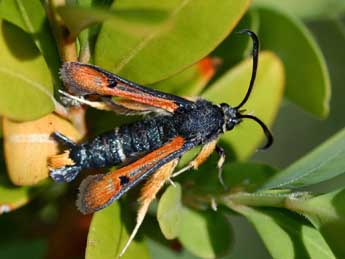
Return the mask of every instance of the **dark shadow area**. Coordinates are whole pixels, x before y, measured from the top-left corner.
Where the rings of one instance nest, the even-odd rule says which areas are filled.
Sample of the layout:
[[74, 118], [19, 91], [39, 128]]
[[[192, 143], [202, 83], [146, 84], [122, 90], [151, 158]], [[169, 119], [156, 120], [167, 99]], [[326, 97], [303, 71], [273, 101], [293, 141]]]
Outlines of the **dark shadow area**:
[[327, 222], [325, 219], [320, 229], [321, 232], [325, 238], [326, 241], [338, 259], [339, 258], [345, 258], [345, 247], [344, 243], [345, 223], [345, 188], [333, 198], [332, 203], [333, 207], [337, 213], [337, 217], [333, 219], [328, 217]]
[[286, 210], [276, 209], [261, 209], [266, 213], [271, 216], [278, 225], [290, 236], [290, 240], [292, 241], [294, 249], [294, 259], [301, 259], [312, 258], [304, 245], [304, 241], [302, 235], [302, 226], [307, 225], [311, 226], [311, 224], [306, 221], [306, 219], [299, 215]]
[[60, 65], [60, 59], [58, 51], [54, 37], [52, 34], [48, 19], [46, 18], [37, 32], [30, 34], [26, 32], [17, 26], [9, 22], [5, 21], [2, 24], [2, 29], [3, 37], [12, 55], [18, 59], [23, 60], [28, 60], [37, 58], [41, 53], [44, 58], [52, 76], [55, 86], [60, 86], [59, 74], [58, 73]]
[[40, 29], [34, 34], [32, 36], [34, 40], [39, 42], [42, 54], [44, 58], [52, 76], [54, 83], [55, 89], [57, 88], [61, 88], [61, 83], [59, 77], [59, 69], [61, 65], [61, 61], [58, 50], [56, 41], [54, 36], [52, 33], [48, 19], [47, 17], [42, 24]]
[[[119, 238], [119, 243], [118, 241], [117, 246], [116, 250], [118, 255], [122, 250], [124, 246], [132, 232], [136, 224], [136, 219], [137, 211], [136, 200], [131, 197], [126, 197], [126, 198], [119, 201], [119, 203], [121, 210], [121, 234]], [[133, 241], [131, 242], [138, 241], [142, 241], [144, 237], [142, 234], [142, 228], [141, 226]], [[126, 235], [126, 231], [127, 233], [129, 235]]]
[[31, 36], [18, 27], [8, 22], [4, 21], [1, 26], [2, 36], [4, 39], [9, 50], [14, 57], [22, 61], [34, 59], [40, 55], [39, 51], [32, 40]]
[[118, 115], [114, 112], [110, 111], [102, 111], [92, 108], [88, 108], [86, 114], [86, 119], [88, 131], [88, 137], [94, 137], [100, 134], [105, 132], [110, 131], [119, 126], [131, 123], [132, 122], [137, 121], [141, 119], [141, 117], [137, 116], [122, 116]]
[[230, 223], [224, 215], [219, 211], [208, 210], [203, 212], [201, 214], [205, 219], [207, 223], [207, 227], [210, 241], [212, 245], [213, 251], [217, 258], [224, 256], [229, 254], [231, 249], [233, 245], [233, 232], [232, 227]]

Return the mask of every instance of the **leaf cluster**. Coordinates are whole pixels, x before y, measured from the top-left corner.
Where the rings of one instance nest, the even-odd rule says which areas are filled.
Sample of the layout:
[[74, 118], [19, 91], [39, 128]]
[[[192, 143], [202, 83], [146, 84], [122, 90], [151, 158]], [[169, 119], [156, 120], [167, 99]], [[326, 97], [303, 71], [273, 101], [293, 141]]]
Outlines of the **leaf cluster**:
[[[58, 73], [62, 61], [78, 61], [95, 64], [131, 80], [163, 91], [185, 96], [200, 96], [216, 103], [239, 104], [247, 89], [252, 68], [250, 39], [235, 33], [244, 28], [257, 32], [262, 43], [259, 64], [259, 69], [254, 91], [244, 109], [253, 113], [271, 127], [284, 103], [293, 104], [303, 112], [320, 119], [326, 118], [330, 112], [331, 80], [324, 55], [313, 35], [303, 21], [327, 20], [344, 29], [345, 25], [339, 17], [345, 7], [342, 1], [306, 1], [310, 5], [295, 1], [255, 0], [253, 4], [248, 0], [223, 0], [213, 1], [179, 0], [160, 1], [152, 0], [125, 0], [109, 1], [77, 0], [70, 4], [55, 0], [0, 0], [0, 111], [2, 122], [0, 134], [5, 153], [0, 156], [0, 214], [5, 214], [30, 203], [30, 205], [10, 214], [0, 216], [0, 226], [18, 222], [28, 216], [36, 218], [28, 232], [38, 229], [48, 235], [36, 235], [31, 243], [16, 240], [14, 235], [25, 236], [19, 227], [9, 239], [17, 241], [0, 243], [0, 257], [10, 258], [14, 245], [38, 258], [46, 252], [50, 255], [79, 256], [84, 253], [86, 258], [115, 258], [129, 237], [135, 209], [135, 192], [90, 217], [81, 217], [69, 203], [75, 198], [75, 185], [57, 185], [47, 180], [46, 156], [58, 152], [53, 143], [41, 141], [54, 130], [68, 133], [78, 140], [84, 134], [90, 137], [128, 122], [128, 118], [91, 109], [78, 111], [77, 115], [68, 113], [58, 97], [57, 90], [62, 88]], [[221, 137], [220, 143], [225, 148], [227, 156], [224, 172], [225, 190], [218, 180], [215, 155], [196, 172], [188, 172], [174, 180], [176, 186], [169, 186], [161, 194], [147, 216], [140, 234], [127, 251], [124, 258], [213, 258], [233, 256], [237, 245], [236, 218], [241, 217], [250, 222], [262, 240], [268, 253], [274, 258], [345, 258], [344, 240], [345, 226], [345, 191], [342, 183], [340, 189], [332, 189], [324, 194], [313, 191], [312, 187], [344, 174], [345, 130], [341, 130], [318, 147], [287, 167], [278, 169], [268, 163], [249, 161], [264, 138], [261, 129], [249, 122], [244, 122], [238, 128]], [[77, 248], [68, 243], [70, 234], [87, 243]], [[183, 157], [179, 166], [185, 165], [198, 150], [192, 150]], [[54, 230], [42, 229], [42, 224], [48, 228], [55, 224]], [[85, 125], [77, 125], [80, 117], [85, 121]], [[247, 250], [253, 244], [246, 243]], [[340, 35], [344, 45], [345, 37]]]

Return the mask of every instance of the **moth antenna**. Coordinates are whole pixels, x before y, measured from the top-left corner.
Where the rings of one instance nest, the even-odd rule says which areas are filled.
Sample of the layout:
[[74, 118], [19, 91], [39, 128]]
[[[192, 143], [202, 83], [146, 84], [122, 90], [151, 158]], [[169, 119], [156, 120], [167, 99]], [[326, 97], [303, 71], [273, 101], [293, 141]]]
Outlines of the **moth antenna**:
[[70, 149], [76, 146], [76, 143], [72, 140], [66, 136], [61, 133], [57, 131], [56, 131], [52, 133], [50, 137], [57, 141], [59, 143]]
[[266, 125], [258, 118], [252, 115], [246, 114], [245, 115], [241, 115], [238, 117], [243, 118], [251, 119], [257, 122], [261, 127], [262, 128], [267, 140], [266, 144], [262, 147], [258, 149], [260, 150], [264, 150], [270, 147], [273, 143], [273, 136], [272, 134]]
[[253, 46], [252, 55], [253, 59], [252, 74], [249, 86], [246, 94], [240, 104], [233, 108], [237, 110], [244, 105], [247, 101], [248, 100], [253, 88], [256, 77], [258, 64], [259, 55], [259, 40], [256, 34], [249, 30], [245, 29], [238, 32], [238, 33], [242, 34], [246, 34], [250, 36], [251, 37], [253, 42]]

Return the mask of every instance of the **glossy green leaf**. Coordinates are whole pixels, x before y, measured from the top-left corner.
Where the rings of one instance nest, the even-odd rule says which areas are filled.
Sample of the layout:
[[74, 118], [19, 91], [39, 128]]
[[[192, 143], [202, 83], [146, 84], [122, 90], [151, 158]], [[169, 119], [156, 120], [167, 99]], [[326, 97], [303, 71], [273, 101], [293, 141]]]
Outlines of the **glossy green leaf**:
[[50, 26], [47, 18], [45, 10], [40, 1], [34, 0], [2, 0], [0, 3], [0, 18], [14, 24], [19, 27], [31, 36], [40, 52], [42, 53], [54, 79], [57, 85], [59, 82], [58, 70], [60, 65], [59, 56], [54, 37], [51, 32]]
[[289, 190], [266, 190], [268, 191], [263, 191], [251, 193], [243, 192], [237, 192], [225, 194], [221, 199], [221, 202], [226, 204], [226, 205], [231, 207], [232, 204], [238, 204], [247, 206], [260, 207], [269, 207], [284, 208], [288, 208], [288, 203], [297, 200], [304, 199], [308, 199], [312, 196], [307, 192], [299, 192], [293, 193]]
[[229, 252], [232, 241], [232, 232], [228, 221], [221, 213], [213, 212], [214, 211], [198, 212], [184, 207], [180, 232], [178, 237], [183, 246], [192, 253], [202, 258], [216, 258]]
[[[260, 56], [258, 74], [253, 91], [248, 101], [243, 108], [248, 113], [252, 113], [263, 121], [267, 126], [271, 126], [278, 110], [282, 99], [284, 84], [284, 72], [282, 64], [279, 58], [272, 53], [268, 52], [262, 52]], [[252, 69], [252, 60], [250, 58], [230, 70], [222, 77], [207, 89], [202, 96], [216, 103], [226, 102], [232, 106], [236, 106], [243, 99], [248, 88]], [[232, 131], [225, 133], [221, 140], [231, 144], [238, 159], [243, 160], [247, 158], [252, 154], [263, 139], [262, 129], [255, 123], [250, 120], [245, 120]]]
[[307, 200], [300, 200], [296, 202], [291, 203], [290, 208], [291, 209], [303, 214], [312, 222], [315, 227], [317, 227], [324, 237], [330, 247], [334, 253], [338, 258], [345, 258], [345, 249], [344, 245], [345, 231], [345, 188], [340, 190], [336, 191]]
[[323, 118], [327, 116], [329, 112], [330, 90], [330, 81], [328, 72], [324, 58], [317, 44], [311, 34], [301, 22], [291, 16], [272, 9], [266, 9], [262, 8], [258, 10], [260, 18], [260, 31], [259, 35], [262, 43], [262, 48], [275, 52], [282, 60], [285, 66], [286, 78], [286, 88], [285, 95], [288, 99], [302, 108], [316, 116]]
[[[86, 259], [111, 259], [116, 258], [127, 241], [129, 237], [128, 231], [122, 220], [119, 204], [116, 202], [106, 208], [94, 214], [92, 220], [89, 230], [88, 239], [87, 237]], [[148, 251], [144, 242], [134, 240], [129, 247], [125, 254], [120, 258], [127, 259], [136, 259], [140, 258], [146, 259], [150, 258]]]
[[283, 10], [286, 12], [289, 12], [294, 15], [303, 18], [314, 19], [324, 17], [328, 17], [340, 14], [345, 11], [345, 2], [342, 0], [306, 0], [302, 1], [296, 0], [281, 1], [273, 0], [253, 0], [254, 6], [263, 6], [272, 7]]
[[15, 26], [3, 21], [0, 24], [0, 47], [1, 51], [0, 62], [0, 114], [4, 115], [12, 119], [19, 120], [30, 120], [38, 118], [49, 113], [54, 110], [53, 83], [47, 65], [28, 35]]
[[261, 237], [265, 245], [273, 258], [278, 259], [312, 258], [318, 259], [335, 258], [332, 252], [320, 233], [295, 215], [276, 210], [255, 209], [243, 206], [236, 206], [236, 211], [245, 216], [253, 225]]
[[34, 187], [17, 187], [10, 183], [10, 182], [4, 174], [4, 170], [0, 176], [0, 215], [4, 213], [7, 213], [12, 211], [27, 204], [33, 197], [35, 193], [34, 191], [33, 193]]
[[181, 72], [167, 79], [160, 81], [157, 83], [150, 85], [150, 87], [166, 92], [172, 93], [180, 96], [193, 97], [198, 96], [216, 72], [217, 64], [219, 60], [210, 58], [205, 58]]
[[164, 236], [168, 239], [173, 239], [177, 237], [179, 233], [182, 214], [183, 207], [181, 201], [182, 192], [181, 187], [177, 182], [174, 186], [169, 186], [162, 196], [158, 204], [157, 217], [161, 230]]
[[345, 129], [336, 134], [310, 153], [308, 154], [279, 173], [264, 185], [264, 189], [279, 188], [293, 188], [306, 186], [324, 181], [332, 178], [345, 172], [345, 162], [344, 158], [345, 154]]
[[252, 42], [249, 36], [238, 34], [238, 32], [244, 29], [248, 29], [252, 31], [257, 32], [259, 28], [259, 23], [260, 23], [258, 14], [254, 9], [248, 11], [230, 35], [213, 51], [211, 55], [215, 56], [220, 58], [222, 62], [218, 71], [217, 76], [222, 74], [230, 68], [240, 62], [251, 53], [252, 47]]
[[[249, 0], [219, 0], [217, 3], [208, 1], [183, 0], [163, 1], [150, 0], [146, 1], [134, 0], [119, 0], [114, 3], [114, 11], [121, 11], [133, 8], [141, 8], [151, 10], [158, 10], [166, 13], [166, 18], [160, 23], [158, 27], [147, 32], [145, 36], [125, 33], [119, 29], [115, 29], [109, 22], [105, 22], [97, 40], [95, 52], [95, 63], [113, 72], [137, 82], [144, 84], [148, 84], [156, 82], [169, 77], [184, 69], [204, 57], [218, 45], [234, 27], [248, 7]], [[142, 19], [152, 19], [148, 16], [142, 14]]]
[[[80, 45], [79, 57], [78, 58], [80, 62], [87, 63], [93, 63], [94, 46], [100, 29], [101, 28], [101, 24], [94, 24], [96, 25], [92, 25], [85, 29], [81, 31], [80, 32], [78, 36], [78, 41]], [[110, 7], [111, 3], [110, 1], [104, 1], [82, 0], [78, 0], [78, 5], [82, 8], [91, 8], [107, 9]], [[79, 23], [77, 19], [75, 19], [75, 23]], [[89, 16], [93, 16], [91, 12]], [[89, 18], [85, 18], [88, 19], [89, 21]]]
[[[49, 27], [44, 27], [46, 18], [45, 11], [43, 7], [39, 1], [33, 0], [15, 0], [17, 1], [9, 0], [2, 0], [0, 3], [0, 17], [5, 20], [9, 21], [22, 29], [26, 32], [32, 35], [38, 48], [42, 51], [42, 41], [50, 41], [49, 37], [50, 35], [49, 31]], [[41, 32], [42, 28], [45, 33]], [[45, 36], [47, 38], [40, 38]], [[50, 43], [53, 43], [52, 39]]]
[[[140, 10], [136, 9], [132, 10], [124, 10], [116, 12], [107, 10], [107, 9], [80, 7], [82, 6], [67, 5], [69, 6], [65, 6], [59, 7], [57, 9], [69, 30], [72, 36], [72, 37], [76, 37], [81, 31], [90, 26], [94, 24], [102, 22], [106, 20], [110, 20], [109, 25], [125, 32], [134, 33], [141, 35], [143, 35], [147, 29], [151, 29], [158, 22], [164, 17], [164, 13], [158, 11], [152, 10]], [[144, 19], [140, 19], [141, 15], [150, 17], [149, 23]], [[138, 19], [134, 17], [138, 15]]]
[[[79, 48], [79, 53], [78, 60], [83, 63], [93, 63], [92, 58], [94, 47], [95, 42], [100, 28], [100, 25], [95, 25], [91, 26], [79, 32], [78, 37], [78, 41], [80, 49]], [[94, 2], [93, 0], [80, 0], [76, 3], [82, 8], [89, 8], [93, 6]], [[59, 12], [60, 6], [57, 10]]]

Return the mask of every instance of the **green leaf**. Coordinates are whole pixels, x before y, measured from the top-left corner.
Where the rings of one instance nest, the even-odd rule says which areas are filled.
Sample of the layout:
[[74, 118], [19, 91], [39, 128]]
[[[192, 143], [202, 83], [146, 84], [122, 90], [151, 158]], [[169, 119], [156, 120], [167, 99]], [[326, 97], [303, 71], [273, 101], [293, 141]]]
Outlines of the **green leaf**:
[[32, 191], [36, 189], [33, 187], [17, 187], [10, 183], [10, 182], [4, 174], [4, 172], [1, 172], [0, 179], [0, 215], [4, 213], [7, 213], [25, 205], [26, 204], [30, 201], [31, 201], [35, 193], [35, 192]]
[[213, 76], [215, 74], [218, 61], [218, 59], [209, 58], [205, 58], [181, 72], [167, 79], [160, 81], [157, 83], [150, 85], [150, 87], [166, 92], [172, 93], [176, 95], [183, 96], [191, 97], [198, 96]]
[[244, 35], [237, 34], [238, 32], [244, 29], [248, 29], [252, 31], [257, 32], [259, 28], [259, 18], [258, 13], [254, 10], [249, 10], [245, 15], [230, 35], [213, 51], [211, 55], [221, 58], [222, 62], [219, 70], [217, 75], [221, 75], [230, 68], [240, 62], [251, 53], [252, 47], [252, 42], [250, 38]]
[[294, 15], [303, 18], [313, 19], [334, 16], [341, 13], [345, 11], [345, 2], [342, 0], [306, 0], [302, 1], [296, 0], [283, 1], [269, 0], [253, 0], [254, 5], [272, 7], [289, 12]]
[[[48, 41], [51, 43], [55, 42], [50, 38], [50, 32], [49, 27], [44, 27], [48, 24], [45, 24], [46, 17], [44, 8], [39, 1], [31, 0], [15, 0], [17, 1], [9, 0], [2, 0], [0, 3], [0, 17], [5, 20], [9, 21], [19, 27], [27, 33], [32, 35], [36, 44], [38, 48], [42, 51], [42, 42]], [[45, 33], [42, 32], [42, 26]]]
[[[79, 60], [80, 62], [87, 63], [93, 63], [93, 56], [95, 44], [99, 31], [101, 27], [101, 24], [95, 24], [95, 25], [88, 27], [88, 28], [81, 31], [80, 32], [78, 36], [78, 41], [80, 45]], [[84, 8], [88, 8], [92, 7], [102, 9], [107, 9], [110, 7], [111, 3], [110, 1], [102, 1], [84, 0], [80, 0], [77, 2], [80, 7]], [[92, 16], [92, 13], [90, 13], [90, 16]], [[76, 18], [76, 22], [78, 22]]]
[[[252, 113], [263, 121], [267, 126], [271, 126], [276, 115], [280, 105], [283, 93], [284, 81], [284, 72], [282, 64], [279, 58], [272, 53], [263, 51], [260, 55], [258, 73], [255, 85], [252, 93], [248, 101], [242, 109], [246, 109], [247, 113]], [[239, 104], [247, 91], [251, 75], [252, 67], [252, 60], [249, 58], [229, 71], [222, 77], [207, 89], [203, 97], [216, 103], [220, 103], [225, 102], [233, 106]], [[230, 132], [225, 133], [221, 140], [231, 144], [238, 160], [244, 160], [251, 155], [262, 140], [264, 135], [261, 128], [250, 120], [244, 120], [243, 123]]]
[[[68, 28], [72, 36], [75, 37], [83, 30], [94, 24], [102, 22], [106, 20], [110, 20], [109, 25], [118, 29], [125, 32], [136, 33], [143, 36], [144, 31], [150, 29], [155, 26], [156, 23], [162, 20], [164, 14], [158, 11], [152, 10], [140, 10], [136, 9], [130, 10], [124, 10], [116, 12], [105, 9], [98, 8], [92, 7], [92, 8], [77, 6], [70, 5], [66, 6], [62, 6], [57, 8], [57, 10], [63, 19], [65, 24]], [[142, 17], [140, 15], [144, 16], [149, 16], [151, 20], [140, 19]], [[137, 15], [139, 19], [134, 19]]]
[[54, 38], [51, 32], [50, 26], [44, 8], [40, 2], [36, 0], [2, 0], [0, 3], [0, 17], [5, 20], [18, 26], [32, 37], [37, 47], [42, 53], [54, 79], [56, 84], [59, 84], [58, 70], [60, 65], [59, 55]]
[[333, 192], [310, 199], [306, 200], [302, 200], [291, 202], [289, 208], [302, 214], [306, 216], [312, 223], [316, 227], [317, 227], [324, 237], [330, 247], [334, 253], [338, 258], [345, 258], [345, 249], [344, 245], [345, 231], [345, 189], [341, 189]]
[[261, 8], [258, 10], [260, 18], [260, 31], [259, 35], [264, 49], [270, 50], [276, 53], [282, 60], [284, 64], [286, 73], [286, 90], [285, 95], [288, 99], [307, 111], [318, 117], [323, 118], [327, 116], [329, 112], [330, 90], [330, 80], [326, 64], [323, 56], [315, 40], [305, 26], [299, 21], [291, 16], [274, 10]]
[[230, 250], [232, 239], [232, 232], [228, 221], [221, 213], [212, 211], [198, 212], [184, 207], [180, 232], [178, 237], [184, 247], [194, 254], [202, 258], [215, 258], [225, 254]]
[[261, 237], [265, 245], [273, 258], [277, 259], [282, 258], [282, 259], [309, 258], [318, 259], [331, 258], [335, 258], [335, 257], [320, 233], [315, 229], [308, 225], [300, 218], [295, 215], [276, 210], [255, 209], [243, 206], [236, 206], [235, 210], [247, 218], [253, 225]]
[[310, 193], [306, 192], [299, 192], [291, 193], [290, 190], [269, 190], [265, 191], [251, 193], [243, 192], [236, 192], [228, 194], [223, 195], [221, 199], [221, 203], [223, 203], [231, 207], [232, 204], [238, 204], [247, 206], [264, 207], [287, 208], [287, 204], [291, 201], [302, 199], [307, 199], [311, 197]]
[[162, 232], [164, 236], [168, 239], [173, 239], [177, 237], [179, 233], [183, 207], [181, 201], [182, 192], [181, 187], [177, 182], [175, 186], [171, 186], [165, 191], [160, 200], [158, 206], [157, 215], [157, 219], [159, 223]]
[[29, 36], [15, 26], [0, 20], [0, 47], [1, 51], [0, 62], [0, 114], [16, 120], [32, 120], [43, 116], [54, 110], [53, 83], [47, 66], [43, 58], [39, 53]]
[[[148, 31], [145, 36], [125, 33], [119, 29], [115, 29], [109, 22], [105, 22], [97, 40], [95, 52], [95, 63], [107, 69], [124, 77], [143, 84], [148, 84], [156, 82], [169, 77], [184, 69], [202, 58], [215, 48], [226, 36], [234, 27], [248, 7], [250, 1], [246, 0], [220, 0], [216, 3], [208, 1], [182, 0], [164, 1], [149, 0], [145, 1], [135, 0], [119, 0], [113, 5], [115, 11], [121, 11], [133, 8], [153, 10], [157, 10], [166, 13], [166, 18], [160, 23], [158, 27]], [[143, 13], [141, 18], [150, 20], [151, 18]]]
[[345, 154], [345, 129], [336, 134], [310, 153], [291, 165], [287, 168], [276, 175], [264, 185], [263, 189], [282, 188], [293, 188], [306, 186], [328, 180], [345, 172], [345, 162], [344, 158]]
[[[129, 237], [128, 233], [121, 216], [121, 211], [118, 203], [116, 202], [106, 208], [94, 214], [92, 220], [89, 230], [88, 239], [87, 237], [86, 259], [96, 259], [100, 258], [105, 259], [116, 258], [125, 244]], [[120, 258], [127, 259], [136, 259], [140, 258], [146, 259], [150, 258], [148, 251], [144, 242], [134, 240], [129, 247], [125, 254]]]

